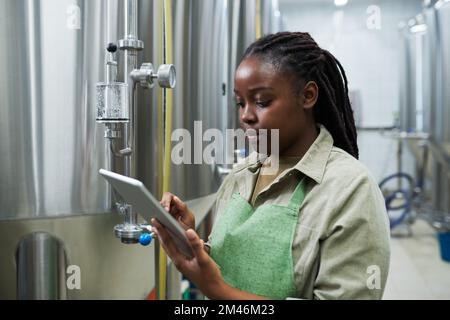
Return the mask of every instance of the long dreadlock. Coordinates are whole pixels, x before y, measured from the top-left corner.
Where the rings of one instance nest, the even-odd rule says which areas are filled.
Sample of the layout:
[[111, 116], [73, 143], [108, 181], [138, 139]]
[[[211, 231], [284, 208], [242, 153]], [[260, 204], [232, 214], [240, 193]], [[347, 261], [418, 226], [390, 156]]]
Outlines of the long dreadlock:
[[262, 37], [251, 45], [245, 52], [243, 59], [254, 56], [269, 62], [279, 70], [294, 76], [297, 81], [315, 81], [319, 88], [319, 94], [317, 102], [313, 110], [315, 121], [324, 125], [329, 131], [333, 137], [335, 145], [358, 159], [359, 154], [357, 143], [357, 135], [353, 113], [348, 94], [348, 82], [344, 69], [338, 60], [329, 52], [320, 48], [308, 33], [296, 32], [281, 32]]

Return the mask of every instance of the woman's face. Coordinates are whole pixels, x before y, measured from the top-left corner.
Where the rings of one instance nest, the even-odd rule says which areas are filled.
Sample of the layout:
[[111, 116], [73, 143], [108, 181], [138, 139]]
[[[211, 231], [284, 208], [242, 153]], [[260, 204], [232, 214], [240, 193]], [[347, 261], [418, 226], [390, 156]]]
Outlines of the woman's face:
[[[242, 61], [236, 72], [235, 79], [235, 89], [236, 103], [239, 109], [241, 127], [245, 130], [253, 129], [258, 133], [260, 129], [268, 129], [268, 150], [270, 154], [270, 129], [279, 129], [279, 149], [280, 155], [297, 143], [304, 133], [305, 129], [314, 123], [312, 108], [317, 98], [317, 84], [312, 83], [315, 90], [313, 102], [308, 87], [310, 83], [304, 88], [295, 89], [293, 85], [297, 83], [292, 77], [277, 71], [272, 65], [256, 57], [249, 57]], [[259, 137], [249, 137], [250, 142], [257, 142]]]

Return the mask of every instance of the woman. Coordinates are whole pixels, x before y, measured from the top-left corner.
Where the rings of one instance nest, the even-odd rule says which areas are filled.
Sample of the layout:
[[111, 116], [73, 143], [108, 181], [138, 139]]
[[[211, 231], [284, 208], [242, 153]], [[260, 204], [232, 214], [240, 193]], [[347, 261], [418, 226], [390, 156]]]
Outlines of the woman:
[[194, 216], [179, 198], [169, 193], [163, 195], [162, 205], [188, 229], [186, 233], [195, 252], [195, 259], [189, 260], [179, 252], [164, 227], [156, 221], [152, 221], [163, 247], [178, 269], [210, 299], [378, 299], [382, 297], [389, 266], [389, 228], [382, 195], [375, 181], [358, 160], [357, 134], [349, 98], [346, 75], [341, 65], [331, 53], [320, 48], [308, 33], [285, 32], [262, 37], [248, 48], [235, 74], [235, 91], [242, 129], [246, 130], [279, 129], [279, 168], [276, 173], [265, 174], [274, 159], [270, 152], [264, 157], [253, 153], [246, 163], [235, 168], [225, 180], [218, 193], [216, 211], [218, 215], [208, 243], [204, 244], [195, 232]]

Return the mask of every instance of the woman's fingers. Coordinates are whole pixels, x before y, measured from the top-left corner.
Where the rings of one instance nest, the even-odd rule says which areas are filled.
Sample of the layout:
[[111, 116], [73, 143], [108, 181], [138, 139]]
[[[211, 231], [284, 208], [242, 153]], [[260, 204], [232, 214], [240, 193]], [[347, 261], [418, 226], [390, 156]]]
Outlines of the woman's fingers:
[[187, 208], [186, 204], [185, 204], [176, 196], [171, 193], [167, 192], [165, 192], [160, 203], [164, 208], [167, 211], [174, 217], [178, 219], [186, 214]]
[[161, 225], [156, 219], [152, 219], [152, 224], [156, 230], [159, 240], [167, 254], [173, 259], [174, 261], [177, 256], [181, 254], [178, 249], [170, 234], [167, 231], [164, 226]]
[[187, 205], [181, 199], [176, 196], [173, 197], [173, 202], [174, 206], [177, 210], [178, 220], [184, 228], [186, 230], [190, 229], [191, 228], [195, 228], [195, 218], [193, 214], [189, 209]]
[[209, 256], [204, 249], [204, 243], [193, 229], [190, 229], [186, 231], [186, 235], [193, 249], [195, 257], [197, 258], [197, 263], [198, 261], [199, 266], [203, 266], [205, 264], [209, 261]]
[[171, 207], [172, 200], [174, 197], [174, 195], [168, 192], [165, 192], [162, 197], [162, 201], [161, 199], [160, 204], [164, 207], [166, 211], [170, 211]]
[[183, 214], [187, 212], [187, 205], [176, 196], [173, 196], [173, 201], [177, 209], [179, 210], [181, 214]]
[[190, 229], [192, 227], [190, 226], [185, 223], [184, 224], [183, 217], [181, 215], [178, 217], [178, 221], [182, 227], [186, 230]]

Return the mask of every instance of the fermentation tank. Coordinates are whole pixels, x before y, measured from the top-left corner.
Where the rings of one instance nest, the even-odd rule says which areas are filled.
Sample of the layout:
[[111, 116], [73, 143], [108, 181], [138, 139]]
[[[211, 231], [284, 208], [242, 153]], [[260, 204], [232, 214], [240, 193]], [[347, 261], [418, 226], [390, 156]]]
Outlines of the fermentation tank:
[[450, 115], [450, 94], [446, 87], [450, 80], [450, 1], [446, 0], [431, 1], [424, 7], [422, 12], [404, 24], [401, 29], [400, 92], [400, 130], [414, 134], [428, 134], [428, 144], [430, 148], [429, 166], [431, 170], [431, 185], [432, 211], [437, 213], [436, 219], [442, 219], [445, 214], [450, 212], [450, 184], [449, 180], [450, 170], [449, 166], [450, 152], [450, 131], [449, 127]]
[[[28, 289], [43, 294], [31, 295], [17, 290], [18, 278], [25, 279], [30, 270], [22, 266], [32, 258], [32, 242], [45, 244], [35, 267], [44, 270], [49, 260], [58, 262], [56, 273], [45, 279], [60, 279], [72, 275], [69, 266], [78, 266], [81, 273], [81, 288], [73, 288], [51, 298], [83, 299], [102, 298], [144, 299], [154, 286], [154, 250], [136, 245], [124, 245], [114, 237], [113, 227], [124, 219], [111, 207], [110, 190], [98, 174], [99, 167], [123, 173], [124, 164], [110, 156], [108, 144], [104, 137], [104, 126], [96, 123], [96, 84], [105, 80], [105, 49], [107, 44], [124, 38], [124, 0], [0, 0], [0, 121], [0, 253], [0, 298], [13, 299], [20, 297], [46, 298], [45, 288]], [[194, 121], [202, 121], [203, 130], [214, 128], [221, 130], [236, 128], [239, 122], [233, 100], [233, 73], [246, 47], [256, 39], [256, 29], [260, 28], [267, 32], [277, 31], [272, 21], [268, 28], [265, 21], [279, 18], [279, 12], [274, 11], [276, 1], [254, 0], [174, 0], [171, 19], [164, 18], [161, 9], [164, 4], [162, 0], [140, 0], [138, 4], [138, 36], [146, 45], [138, 57], [138, 65], [149, 61], [158, 66], [164, 63], [163, 23], [171, 23], [173, 31], [173, 63], [177, 69], [177, 86], [174, 90], [174, 128], [184, 128], [193, 134]], [[135, 176], [157, 195], [161, 192], [161, 156], [159, 147], [163, 98], [160, 89], [145, 92], [139, 89], [137, 97], [137, 143], [134, 167]], [[222, 176], [219, 165], [203, 164], [172, 166], [172, 192], [187, 200], [214, 193], [220, 184]], [[123, 81], [123, 55], [117, 54], [119, 81]], [[263, 8], [267, 19], [259, 19], [263, 25], [257, 26], [257, 7]], [[21, 285], [22, 291], [29, 287]]]
[[437, 145], [441, 146], [443, 162], [439, 166], [439, 187], [436, 191], [438, 198], [436, 206], [439, 211], [450, 213], [450, 155], [450, 91], [447, 89], [450, 82], [450, 1], [446, 0], [442, 0], [437, 2], [435, 6], [436, 14], [437, 46], [437, 57], [436, 61], [437, 75], [437, 80], [436, 84], [437, 94], [436, 126], [435, 139]]
[[427, 46], [426, 38], [429, 31], [427, 25], [424, 20], [424, 16], [421, 14], [410, 20], [402, 29], [404, 38], [403, 42], [404, 54], [401, 60], [402, 66], [402, 82], [401, 89], [406, 92], [401, 94], [401, 127], [404, 131], [417, 133], [428, 132], [429, 128], [429, 118], [430, 102], [429, 91], [427, 87], [430, 70], [425, 58], [425, 53]]

